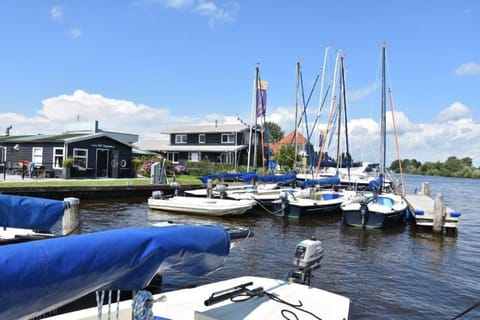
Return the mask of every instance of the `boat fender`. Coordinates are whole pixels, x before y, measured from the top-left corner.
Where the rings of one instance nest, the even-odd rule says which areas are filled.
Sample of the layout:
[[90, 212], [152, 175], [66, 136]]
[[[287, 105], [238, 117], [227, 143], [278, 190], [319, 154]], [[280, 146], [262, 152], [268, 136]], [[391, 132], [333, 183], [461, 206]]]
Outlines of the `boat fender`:
[[416, 216], [423, 215], [424, 215], [424, 211], [423, 210], [419, 210], [415, 209], [414, 212]]
[[158, 190], [157, 191], [153, 191], [152, 194], [152, 198], [155, 199], [163, 199], [164, 197], [164, 195], [162, 191]]
[[456, 216], [457, 218], [461, 216], [461, 212], [452, 212], [451, 211], [450, 216], [455, 218]]

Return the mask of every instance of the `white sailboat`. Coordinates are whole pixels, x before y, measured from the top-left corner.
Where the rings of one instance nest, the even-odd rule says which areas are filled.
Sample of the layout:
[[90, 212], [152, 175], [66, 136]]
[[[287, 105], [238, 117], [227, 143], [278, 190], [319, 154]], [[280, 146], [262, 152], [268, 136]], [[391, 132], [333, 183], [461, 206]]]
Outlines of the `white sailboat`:
[[401, 194], [396, 194], [388, 188], [385, 183], [386, 171], [386, 69], [386, 47], [384, 43], [382, 47], [382, 88], [381, 111], [381, 134], [379, 175], [375, 181], [370, 182], [369, 188], [372, 192], [361, 194], [352, 201], [342, 204], [341, 208], [344, 221], [347, 225], [374, 228], [382, 228], [399, 224], [404, 223], [407, 209], [407, 203]]

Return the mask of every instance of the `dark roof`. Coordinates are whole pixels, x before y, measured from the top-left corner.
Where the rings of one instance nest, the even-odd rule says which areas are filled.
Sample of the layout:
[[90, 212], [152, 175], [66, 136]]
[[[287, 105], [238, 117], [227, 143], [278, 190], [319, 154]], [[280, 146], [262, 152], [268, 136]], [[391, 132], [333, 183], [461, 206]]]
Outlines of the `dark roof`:
[[42, 134], [34, 135], [24, 135], [8, 136], [4, 136], [0, 137], [0, 143], [17, 143], [40, 142], [64, 142], [69, 139], [81, 137], [86, 137], [91, 134], [79, 133], [69, 133], [71, 134], [66, 134], [46, 135]]
[[67, 143], [74, 142], [96, 138], [101, 137], [106, 137], [110, 139], [118, 142], [127, 146], [132, 147], [129, 143], [124, 142], [117, 139], [108, 135], [108, 133], [97, 133], [93, 134], [89, 133], [67, 133], [69, 134], [45, 135], [41, 134], [35, 135], [30, 135], [6, 136], [0, 137], [0, 144], [5, 143], [46, 143], [50, 142], [59, 143]]

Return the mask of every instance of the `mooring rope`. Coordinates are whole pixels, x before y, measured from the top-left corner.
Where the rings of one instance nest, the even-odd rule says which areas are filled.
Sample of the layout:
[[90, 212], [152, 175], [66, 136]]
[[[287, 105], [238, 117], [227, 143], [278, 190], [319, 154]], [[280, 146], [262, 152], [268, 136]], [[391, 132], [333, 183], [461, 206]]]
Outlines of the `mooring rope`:
[[132, 302], [132, 306], [133, 318], [135, 320], [153, 320], [153, 313], [152, 308], [154, 300], [153, 301], [153, 296], [149, 291], [145, 290], [139, 290], [136, 294]]

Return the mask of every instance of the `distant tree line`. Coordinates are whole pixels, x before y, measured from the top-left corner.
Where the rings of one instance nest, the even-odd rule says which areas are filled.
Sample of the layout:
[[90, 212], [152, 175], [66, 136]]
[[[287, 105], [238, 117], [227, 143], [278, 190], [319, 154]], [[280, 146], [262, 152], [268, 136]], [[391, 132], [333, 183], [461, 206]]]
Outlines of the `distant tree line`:
[[[445, 162], [425, 162], [423, 164], [415, 159], [407, 159], [401, 160], [402, 169], [403, 173], [422, 175], [452, 177], [473, 178], [480, 179], [480, 169], [473, 166], [472, 158], [468, 157], [460, 159], [454, 156], [450, 156]], [[400, 160], [394, 160], [390, 166], [390, 170], [396, 173], [400, 173]]]

